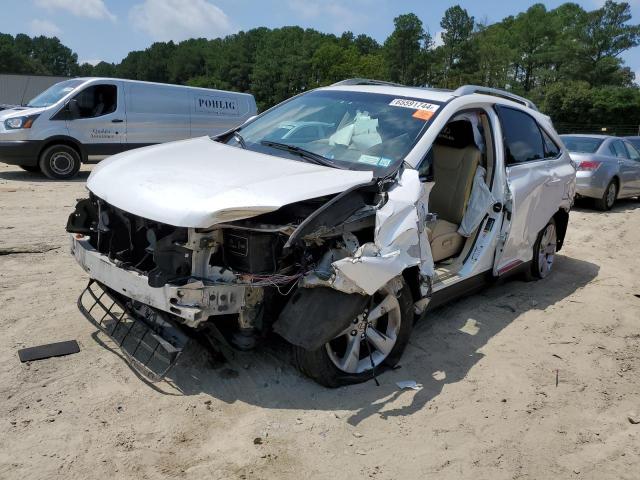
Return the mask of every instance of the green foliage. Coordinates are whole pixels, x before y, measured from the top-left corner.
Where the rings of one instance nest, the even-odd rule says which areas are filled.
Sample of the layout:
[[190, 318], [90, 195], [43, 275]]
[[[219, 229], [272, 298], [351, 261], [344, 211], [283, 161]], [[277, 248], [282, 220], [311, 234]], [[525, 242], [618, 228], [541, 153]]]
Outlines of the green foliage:
[[76, 55], [56, 38], [0, 34], [0, 72], [85, 76], [118, 77], [240, 91], [253, 93], [261, 110], [297, 94], [350, 77], [376, 78], [405, 84], [450, 88], [469, 83], [511, 90], [533, 99], [557, 122], [590, 125], [618, 123], [640, 123], [640, 92], [634, 84], [634, 74], [623, 63], [619, 55], [640, 44], [640, 25], [633, 24], [628, 3], [608, 0], [599, 8], [589, 11], [574, 3], [565, 3], [550, 11], [541, 3], [533, 5], [525, 11], [490, 25], [479, 24], [459, 5], [447, 9], [441, 21], [442, 45], [437, 46], [419, 18], [410, 12], [393, 19], [394, 30], [382, 45], [368, 35], [346, 32], [338, 36], [298, 27], [258, 28], [216, 39], [190, 39], [179, 43], [158, 41], [145, 50], [130, 52], [120, 63], [78, 64]]
[[388, 71], [388, 79], [407, 85], [419, 85], [424, 77], [422, 68], [427, 50], [433, 45], [430, 35], [424, 31], [422, 21], [414, 14], [399, 15], [394, 20], [394, 30], [384, 43], [384, 54]]

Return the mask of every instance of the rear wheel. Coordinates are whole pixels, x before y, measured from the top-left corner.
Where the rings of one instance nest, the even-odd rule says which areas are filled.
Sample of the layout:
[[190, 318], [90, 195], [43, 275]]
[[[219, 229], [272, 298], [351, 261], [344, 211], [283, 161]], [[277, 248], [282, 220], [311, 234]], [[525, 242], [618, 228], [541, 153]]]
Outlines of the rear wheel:
[[392, 281], [373, 295], [369, 307], [364, 309], [343, 332], [319, 349], [311, 351], [298, 347], [294, 347], [294, 358], [299, 369], [305, 374], [324, 386], [335, 387], [362, 382], [372, 378], [375, 369], [376, 373], [395, 365], [399, 360], [408, 342], [413, 325], [413, 302], [410, 291], [403, 281], [398, 280], [400, 288], [396, 291], [391, 285]]
[[607, 211], [612, 208], [617, 198], [618, 190], [618, 186], [616, 180], [611, 180], [604, 192], [603, 197], [595, 200], [595, 204], [597, 208], [603, 211]]
[[557, 233], [555, 220], [552, 218], [542, 231], [538, 235], [538, 237], [534, 245], [533, 260], [531, 265], [531, 269], [529, 279], [540, 279], [545, 278], [551, 273], [555, 258], [557, 247]]
[[79, 171], [81, 164], [81, 158], [77, 151], [72, 147], [65, 145], [54, 145], [47, 148], [41, 155], [39, 165], [43, 173], [49, 178], [56, 180], [62, 180], [74, 177]]
[[39, 166], [38, 165], [34, 166], [28, 166], [22, 165], [19, 167], [25, 171], [32, 173], [36, 173], [41, 171]]

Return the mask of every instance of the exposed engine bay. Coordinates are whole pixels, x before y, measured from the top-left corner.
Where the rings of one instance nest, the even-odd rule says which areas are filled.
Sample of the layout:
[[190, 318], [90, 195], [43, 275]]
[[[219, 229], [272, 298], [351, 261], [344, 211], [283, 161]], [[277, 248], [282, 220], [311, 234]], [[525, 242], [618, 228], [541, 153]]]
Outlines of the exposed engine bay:
[[[255, 342], [255, 336], [269, 329], [277, 319], [288, 298], [300, 286], [330, 286], [336, 278], [332, 263], [355, 255], [360, 246], [373, 243], [377, 212], [387, 194], [381, 191], [379, 185], [373, 183], [338, 194], [308, 200], [285, 206], [275, 211], [238, 221], [219, 224], [209, 229], [175, 227], [139, 217], [112, 206], [94, 195], [79, 201], [67, 224], [67, 230], [119, 270], [133, 274], [139, 279], [144, 278], [151, 289], [173, 292], [168, 304], [155, 303], [144, 293], [137, 294], [134, 288], [122, 288], [125, 295], [165, 311], [187, 327], [196, 328], [214, 316], [235, 314], [239, 317], [232, 341], [239, 348], [251, 348]], [[118, 279], [96, 278], [118, 292]], [[352, 287], [347, 293], [366, 293]], [[92, 269], [92, 277], [100, 277], [100, 273]]]

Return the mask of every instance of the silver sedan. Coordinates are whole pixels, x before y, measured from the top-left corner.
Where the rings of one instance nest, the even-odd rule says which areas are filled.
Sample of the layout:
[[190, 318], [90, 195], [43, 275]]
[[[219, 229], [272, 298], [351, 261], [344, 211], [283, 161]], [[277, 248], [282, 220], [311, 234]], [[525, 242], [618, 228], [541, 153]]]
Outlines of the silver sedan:
[[561, 135], [562, 140], [569, 151], [571, 157], [577, 166], [576, 179], [576, 190], [577, 196], [593, 198], [597, 207], [602, 210], [610, 210], [618, 198], [636, 197], [640, 195], [640, 152], [628, 141], [619, 137], [600, 135], [584, 135], [572, 134], [570, 135]]

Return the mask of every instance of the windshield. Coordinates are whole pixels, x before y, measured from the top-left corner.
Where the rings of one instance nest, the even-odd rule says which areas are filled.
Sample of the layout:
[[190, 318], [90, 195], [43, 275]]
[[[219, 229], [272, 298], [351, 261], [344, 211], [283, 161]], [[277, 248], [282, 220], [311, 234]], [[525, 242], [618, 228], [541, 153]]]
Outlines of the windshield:
[[605, 139], [594, 137], [585, 137], [569, 136], [561, 135], [561, 139], [562, 139], [565, 145], [570, 152], [579, 153], [595, 153], [598, 149], [604, 140]]
[[412, 148], [442, 104], [418, 99], [362, 92], [322, 90], [304, 94], [278, 106], [237, 131], [239, 135], [231, 135], [226, 143], [261, 152], [309, 162], [320, 156], [324, 163], [338, 168], [364, 170], [373, 170], [380, 174], [397, 166]]
[[54, 104], [64, 97], [78, 86], [85, 82], [82, 80], [68, 80], [55, 84], [28, 102], [26, 106], [31, 107], [47, 107]]

